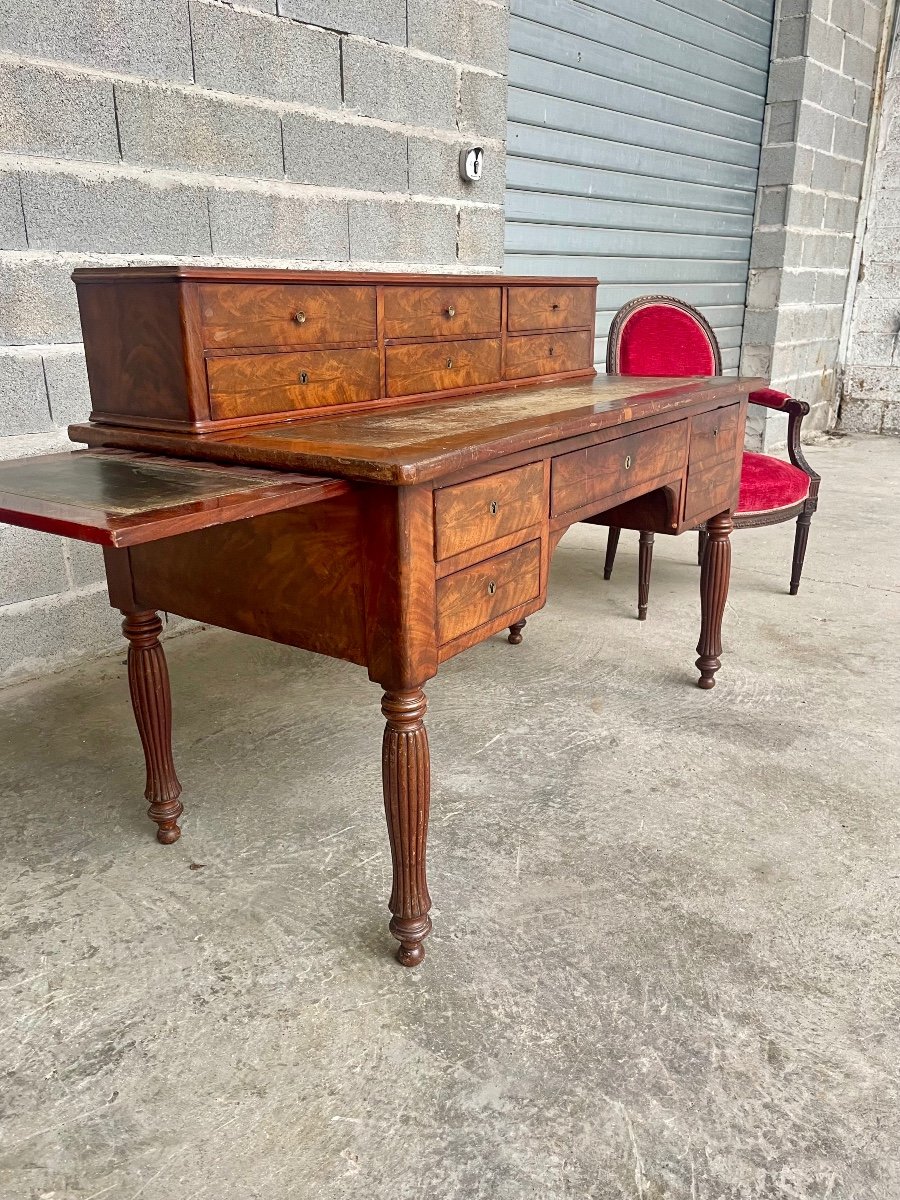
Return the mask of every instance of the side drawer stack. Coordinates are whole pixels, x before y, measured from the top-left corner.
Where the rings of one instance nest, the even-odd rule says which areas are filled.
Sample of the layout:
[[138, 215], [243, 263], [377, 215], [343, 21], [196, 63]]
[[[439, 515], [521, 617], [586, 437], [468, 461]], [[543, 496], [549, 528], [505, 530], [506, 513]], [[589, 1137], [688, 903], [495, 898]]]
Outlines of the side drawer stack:
[[740, 474], [739, 449], [743, 444], [743, 427], [741, 417], [741, 405], [734, 404], [692, 418], [690, 422], [689, 449], [685, 502], [683, 519], [685, 524], [698, 523], [734, 505]]

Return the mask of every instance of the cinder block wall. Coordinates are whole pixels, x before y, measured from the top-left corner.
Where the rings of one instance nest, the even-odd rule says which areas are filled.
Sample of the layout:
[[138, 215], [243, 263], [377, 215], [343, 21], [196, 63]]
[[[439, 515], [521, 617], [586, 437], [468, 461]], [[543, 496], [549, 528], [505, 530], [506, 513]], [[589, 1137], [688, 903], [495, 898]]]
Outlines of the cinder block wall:
[[[208, 0], [95, 0], [17, 0], [0, 8], [0, 457], [41, 453], [68, 446], [64, 427], [88, 414], [89, 402], [71, 270], [74, 266], [174, 262], [360, 269], [499, 270], [502, 259], [507, 36], [507, 5], [493, 0], [257, 0], [240, 5]], [[0, 525], [0, 681], [9, 682], [118, 645], [118, 624], [106, 601], [100, 553], [89, 547]], [[486, 147], [484, 179], [475, 185], [460, 181], [457, 164], [460, 146], [473, 140]]]
[[[840, 336], [862, 183], [874, 79], [884, 11], [884, 0], [780, 0], [776, 15], [749, 282], [740, 372], [770, 377], [775, 385], [810, 403], [812, 410], [805, 427], [814, 431], [834, 424]], [[751, 408], [750, 435], [758, 447], [767, 448], [784, 441], [785, 427], [781, 416]]]
[[857, 288], [852, 317], [851, 337], [844, 377], [840, 417], [843, 430], [900, 435], [900, 32], [895, 39], [884, 88], [881, 123]]

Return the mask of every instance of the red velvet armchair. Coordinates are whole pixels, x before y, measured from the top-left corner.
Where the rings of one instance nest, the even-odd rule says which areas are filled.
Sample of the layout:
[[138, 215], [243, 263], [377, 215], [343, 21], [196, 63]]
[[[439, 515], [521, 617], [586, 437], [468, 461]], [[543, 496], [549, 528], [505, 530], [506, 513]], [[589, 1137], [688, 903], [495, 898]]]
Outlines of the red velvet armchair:
[[[610, 330], [607, 353], [607, 373], [614, 374], [652, 376], [700, 376], [721, 374], [721, 353], [713, 330], [701, 314], [683, 301], [664, 296], [645, 296], [625, 304], [614, 317]], [[789, 594], [798, 592], [812, 515], [816, 509], [820, 477], [805, 460], [800, 443], [801, 424], [809, 405], [768, 387], [750, 394], [749, 402], [788, 413], [788, 463], [767, 455], [744, 452], [738, 504], [733, 517], [735, 529], [769, 525], [797, 518]], [[638, 617], [643, 620], [647, 615], [654, 534], [640, 533]], [[610, 526], [603, 578], [611, 578], [620, 530]], [[698, 561], [702, 561], [707, 533], [700, 527]]]

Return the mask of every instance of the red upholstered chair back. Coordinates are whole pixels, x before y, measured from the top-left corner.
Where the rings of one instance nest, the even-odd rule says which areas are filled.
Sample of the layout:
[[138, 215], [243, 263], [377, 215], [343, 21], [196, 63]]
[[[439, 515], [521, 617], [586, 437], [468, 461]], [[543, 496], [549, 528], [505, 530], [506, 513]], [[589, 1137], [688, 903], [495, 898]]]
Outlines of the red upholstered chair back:
[[654, 295], [638, 298], [627, 303], [616, 313], [610, 328], [607, 350], [607, 373], [614, 374], [648, 376], [704, 376], [721, 374], [721, 355], [714, 332], [704, 317], [691, 306], [675, 298]]

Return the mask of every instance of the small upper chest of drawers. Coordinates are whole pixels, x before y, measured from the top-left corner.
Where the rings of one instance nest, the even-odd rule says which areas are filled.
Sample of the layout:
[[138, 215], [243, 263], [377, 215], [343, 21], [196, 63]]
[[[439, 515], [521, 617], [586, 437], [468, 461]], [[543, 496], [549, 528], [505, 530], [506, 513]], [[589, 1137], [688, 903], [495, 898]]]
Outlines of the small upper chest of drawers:
[[545, 281], [531, 277], [380, 275], [187, 268], [78, 269], [74, 274], [82, 320], [94, 421], [166, 429], [202, 431], [312, 416], [323, 410], [335, 411], [506, 387], [593, 374], [595, 279]]

